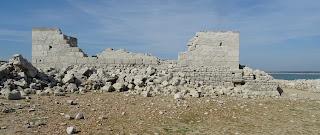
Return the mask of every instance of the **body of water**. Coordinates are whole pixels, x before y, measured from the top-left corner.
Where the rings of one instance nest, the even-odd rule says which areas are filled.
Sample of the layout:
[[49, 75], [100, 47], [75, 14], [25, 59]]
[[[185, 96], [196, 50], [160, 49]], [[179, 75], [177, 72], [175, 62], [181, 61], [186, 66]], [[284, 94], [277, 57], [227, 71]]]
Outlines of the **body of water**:
[[305, 79], [320, 79], [320, 71], [315, 71], [317, 72], [311, 71], [279, 71], [275, 72], [268, 72], [268, 74], [272, 76], [276, 79], [290, 80]]

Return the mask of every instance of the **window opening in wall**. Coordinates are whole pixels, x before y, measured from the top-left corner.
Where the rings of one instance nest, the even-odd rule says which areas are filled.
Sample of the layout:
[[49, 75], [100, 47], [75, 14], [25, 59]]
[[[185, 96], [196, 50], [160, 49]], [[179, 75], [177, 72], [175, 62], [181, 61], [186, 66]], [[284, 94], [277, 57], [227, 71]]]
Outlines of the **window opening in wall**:
[[220, 42], [219, 46], [222, 46], [222, 42]]
[[53, 49], [52, 48], [52, 46], [49, 46], [49, 50]]

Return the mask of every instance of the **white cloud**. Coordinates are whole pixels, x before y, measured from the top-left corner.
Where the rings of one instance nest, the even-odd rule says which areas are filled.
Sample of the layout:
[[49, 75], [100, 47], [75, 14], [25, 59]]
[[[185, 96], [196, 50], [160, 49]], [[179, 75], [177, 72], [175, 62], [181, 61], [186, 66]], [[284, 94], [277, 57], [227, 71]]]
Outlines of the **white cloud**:
[[0, 40], [3, 41], [19, 42], [23, 42], [28, 41], [29, 38], [31, 38], [31, 32], [29, 31], [14, 30], [12, 29], [0, 29]]

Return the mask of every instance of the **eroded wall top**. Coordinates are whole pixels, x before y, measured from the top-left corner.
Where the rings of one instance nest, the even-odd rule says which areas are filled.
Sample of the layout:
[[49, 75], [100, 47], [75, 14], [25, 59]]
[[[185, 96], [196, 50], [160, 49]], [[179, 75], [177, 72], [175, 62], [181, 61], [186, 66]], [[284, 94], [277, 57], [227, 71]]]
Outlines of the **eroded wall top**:
[[108, 49], [103, 52], [95, 57], [90, 57], [81, 50], [77, 45], [77, 39], [73, 37], [67, 36], [62, 33], [60, 29], [56, 28], [34, 28], [32, 31], [32, 61], [33, 65], [39, 68], [49, 68], [47, 67], [62, 68], [71, 65], [80, 65], [97, 66], [120, 65], [118, 64], [125, 65], [142, 65], [157, 64], [159, 63], [159, 59], [153, 56], [145, 55], [146, 54], [132, 53], [121, 50]]

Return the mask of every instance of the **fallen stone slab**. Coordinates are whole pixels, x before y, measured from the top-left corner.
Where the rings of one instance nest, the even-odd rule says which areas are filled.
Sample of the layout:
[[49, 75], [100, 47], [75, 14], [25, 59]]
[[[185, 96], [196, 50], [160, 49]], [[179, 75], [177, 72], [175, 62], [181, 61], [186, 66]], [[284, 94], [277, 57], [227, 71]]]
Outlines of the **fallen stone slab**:
[[15, 54], [9, 61], [9, 63], [11, 63], [16, 67], [20, 69], [27, 74], [28, 77], [34, 77], [38, 74], [38, 70], [30, 63], [19, 54]]
[[15, 90], [12, 91], [7, 93], [6, 98], [9, 100], [18, 100], [22, 99], [21, 93], [19, 91]]
[[116, 91], [121, 92], [126, 90], [126, 86], [122, 83], [116, 83], [112, 85]]

